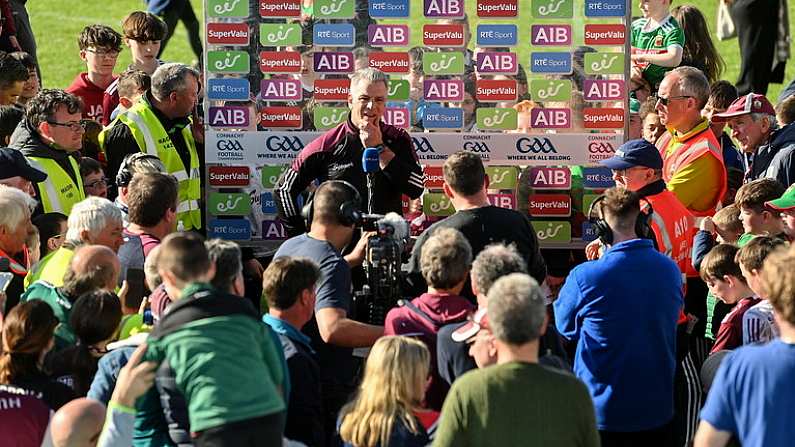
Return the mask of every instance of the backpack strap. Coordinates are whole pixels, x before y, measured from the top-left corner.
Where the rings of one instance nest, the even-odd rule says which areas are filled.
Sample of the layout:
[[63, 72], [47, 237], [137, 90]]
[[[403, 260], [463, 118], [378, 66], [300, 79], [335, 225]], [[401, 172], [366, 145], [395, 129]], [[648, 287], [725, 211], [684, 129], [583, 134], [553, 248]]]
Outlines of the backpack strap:
[[439, 325], [436, 321], [432, 319], [429, 315], [416, 306], [408, 300], [400, 299], [398, 301], [398, 305], [406, 308], [412, 312], [428, 322], [436, 329], [438, 329]]

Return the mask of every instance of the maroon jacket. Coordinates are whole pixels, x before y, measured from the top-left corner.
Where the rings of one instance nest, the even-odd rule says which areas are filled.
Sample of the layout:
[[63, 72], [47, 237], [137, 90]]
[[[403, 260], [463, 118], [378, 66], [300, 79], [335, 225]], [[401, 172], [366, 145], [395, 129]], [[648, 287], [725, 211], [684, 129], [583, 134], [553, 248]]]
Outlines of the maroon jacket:
[[415, 335], [426, 344], [431, 354], [431, 379], [425, 396], [426, 406], [432, 410], [440, 411], [449, 388], [446, 382], [442, 380], [437, 371], [436, 352], [436, 338], [438, 330], [443, 326], [453, 323], [464, 321], [470, 313], [474, 312], [475, 307], [466, 299], [458, 295], [425, 293], [410, 302], [431, 319], [433, 323], [407, 306], [391, 309], [387, 315], [384, 326], [385, 335]]
[[[280, 178], [274, 190], [274, 198], [280, 218], [290, 230], [292, 234], [304, 233], [305, 227], [297, 200], [300, 195], [312, 181], [322, 182], [328, 180], [344, 180], [352, 184], [360, 193], [362, 200], [361, 208], [365, 212], [368, 199], [367, 178], [362, 166], [362, 154], [364, 149], [358, 134], [358, 130], [352, 123], [349, 116], [347, 120], [318, 137], [303, 148], [291, 165]], [[423, 174], [410, 136], [405, 130], [383, 123], [380, 124], [384, 145], [394, 152], [395, 156], [385, 169], [375, 174], [373, 189], [374, 193], [374, 213], [383, 214], [394, 212], [402, 215], [401, 195], [405, 194], [412, 198], [418, 198], [423, 192]]]

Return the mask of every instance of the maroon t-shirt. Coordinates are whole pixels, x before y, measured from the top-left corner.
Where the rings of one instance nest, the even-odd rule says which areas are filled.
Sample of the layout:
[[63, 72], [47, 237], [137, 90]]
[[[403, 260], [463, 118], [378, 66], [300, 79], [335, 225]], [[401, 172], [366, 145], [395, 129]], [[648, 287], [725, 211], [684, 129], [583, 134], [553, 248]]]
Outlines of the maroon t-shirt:
[[99, 123], [101, 122], [103, 113], [103, 100], [105, 89], [96, 85], [89, 80], [87, 73], [81, 73], [74, 79], [72, 83], [65, 91], [81, 98], [83, 102], [83, 118], [93, 120]]
[[449, 389], [446, 382], [442, 380], [437, 371], [436, 352], [436, 336], [439, 329], [444, 325], [464, 321], [470, 313], [474, 312], [475, 308], [468, 300], [460, 296], [448, 294], [435, 294], [425, 293], [410, 302], [427, 315], [433, 323], [405, 306], [390, 310], [385, 320], [384, 329], [385, 335], [415, 335], [427, 345], [431, 355], [431, 379], [425, 394], [425, 404], [428, 408], [439, 411]]
[[41, 446], [50, 418], [50, 408], [35, 392], [31, 392], [24, 389], [8, 385], [0, 385], [0, 438], [2, 446], [11, 447], [37, 447]]
[[712, 354], [721, 350], [731, 350], [741, 346], [743, 343], [743, 330], [742, 326], [743, 316], [746, 311], [761, 301], [759, 297], [750, 297], [740, 300], [735, 306], [724, 318], [720, 326], [713, 346], [710, 352]]

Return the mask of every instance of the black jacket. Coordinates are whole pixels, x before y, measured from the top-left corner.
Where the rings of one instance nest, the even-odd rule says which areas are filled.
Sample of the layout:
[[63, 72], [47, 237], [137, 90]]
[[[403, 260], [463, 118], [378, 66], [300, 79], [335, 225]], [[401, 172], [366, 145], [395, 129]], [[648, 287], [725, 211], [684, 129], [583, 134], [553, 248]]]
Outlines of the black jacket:
[[773, 132], [770, 137], [767, 143], [759, 147], [753, 156], [748, 175], [748, 180], [753, 180], [761, 178], [772, 178], [778, 180], [786, 187], [795, 183], [795, 127], [792, 123]]

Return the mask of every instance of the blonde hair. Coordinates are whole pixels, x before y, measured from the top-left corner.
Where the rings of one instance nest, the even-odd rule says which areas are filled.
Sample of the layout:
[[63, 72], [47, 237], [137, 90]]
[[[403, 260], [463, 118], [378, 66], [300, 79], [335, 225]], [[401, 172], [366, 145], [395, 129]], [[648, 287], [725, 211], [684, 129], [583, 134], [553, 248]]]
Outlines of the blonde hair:
[[372, 348], [367, 360], [363, 379], [355, 398], [341, 409], [341, 424], [339, 432], [342, 439], [356, 447], [373, 447], [377, 445], [387, 447], [396, 421], [400, 420], [410, 430], [415, 433], [421, 428], [411, 412], [421, 404], [424, 393], [424, 386], [429, 372], [430, 362], [430, 353], [422, 342], [408, 337], [400, 336], [386, 336], [379, 339]]
[[795, 245], [792, 245], [787, 248], [781, 247], [767, 257], [764, 262], [761, 274], [764, 289], [767, 293], [770, 303], [779, 316], [790, 324], [795, 325]]
[[742, 222], [740, 218], [740, 208], [735, 204], [730, 204], [715, 213], [712, 219], [715, 225], [720, 229], [724, 231], [728, 231], [742, 233], [743, 229]]

